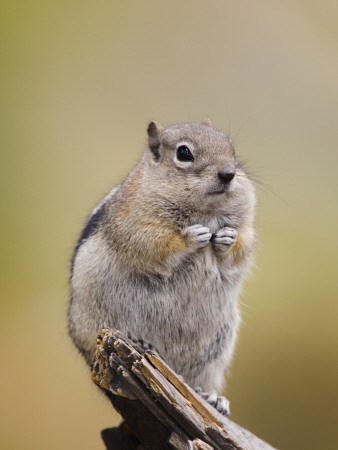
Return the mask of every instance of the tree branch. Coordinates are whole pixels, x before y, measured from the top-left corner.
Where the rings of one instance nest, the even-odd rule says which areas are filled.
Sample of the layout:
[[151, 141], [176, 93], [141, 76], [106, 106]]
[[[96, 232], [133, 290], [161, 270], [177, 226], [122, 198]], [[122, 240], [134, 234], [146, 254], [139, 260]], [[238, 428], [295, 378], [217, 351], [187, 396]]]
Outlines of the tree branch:
[[173, 449], [180, 450], [208, 450], [212, 449], [227, 450], [274, 450], [271, 446], [222, 415], [196, 393], [153, 351], [145, 351], [118, 331], [113, 329], [103, 329], [98, 333], [97, 348], [92, 364], [92, 379], [107, 395], [115, 408], [125, 420], [119, 427], [103, 430], [102, 437], [108, 450], [133, 450], [138, 449], [161, 450]]

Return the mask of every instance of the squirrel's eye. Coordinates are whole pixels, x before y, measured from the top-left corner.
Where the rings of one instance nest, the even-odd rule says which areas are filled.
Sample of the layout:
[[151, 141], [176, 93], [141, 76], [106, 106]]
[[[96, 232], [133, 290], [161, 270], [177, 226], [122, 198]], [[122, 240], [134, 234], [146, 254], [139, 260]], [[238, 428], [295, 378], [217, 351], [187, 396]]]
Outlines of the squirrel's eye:
[[193, 161], [194, 159], [194, 158], [189, 148], [185, 145], [182, 145], [178, 147], [176, 154], [179, 161]]

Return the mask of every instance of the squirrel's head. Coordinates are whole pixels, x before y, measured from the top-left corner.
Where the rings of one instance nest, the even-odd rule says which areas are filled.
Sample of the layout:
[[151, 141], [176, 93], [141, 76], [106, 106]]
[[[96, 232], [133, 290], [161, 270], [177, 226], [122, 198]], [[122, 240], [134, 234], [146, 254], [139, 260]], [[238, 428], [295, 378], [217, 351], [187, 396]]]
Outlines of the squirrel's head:
[[148, 148], [145, 155], [145, 160], [156, 170], [156, 179], [164, 195], [174, 195], [180, 192], [182, 199], [190, 203], [203, 202], [208, 204], [223, 201], [236, 193], [248, 179], [236, 160], [234, 148], [231, 139], [225, 134], [213, 128], [212, 122], [208, 119], [204, 119], [200, 124], [194, 123], [188, 123], [175, 125], [165, 128], [153, 120], [148, 126]]

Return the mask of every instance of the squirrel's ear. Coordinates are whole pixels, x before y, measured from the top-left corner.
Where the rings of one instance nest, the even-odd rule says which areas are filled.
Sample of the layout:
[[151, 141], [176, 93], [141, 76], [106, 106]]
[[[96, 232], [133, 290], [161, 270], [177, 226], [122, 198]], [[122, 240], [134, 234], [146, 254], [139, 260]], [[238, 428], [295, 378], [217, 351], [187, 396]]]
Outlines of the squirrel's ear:
[[212, 121], [208, 118], [204, 118], [201, 123], [202, 125], [206, 126], [213, 127]]
[[161, 135], [164, 129], [160, 124], [154, 121], [150, 122], [147, 129], [148, 137], [148, 141], [149, 147], [153, 154], [154, 154], [155, 160], [157, 160], [158, 161], [160, 157], [159, 148], [161, 144]]

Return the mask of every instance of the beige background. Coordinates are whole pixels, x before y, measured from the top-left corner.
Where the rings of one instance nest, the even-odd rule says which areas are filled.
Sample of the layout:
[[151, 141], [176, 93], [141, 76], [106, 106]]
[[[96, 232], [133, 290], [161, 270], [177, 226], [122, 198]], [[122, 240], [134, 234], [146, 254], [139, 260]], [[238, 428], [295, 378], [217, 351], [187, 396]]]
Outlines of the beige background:
[[107, 1], [32, 1], [1, 1], [1, 196], [1, 307], [0, 326], [1, 356], [0, 447], [6, 449], [103, 449], [98, 431], [117, 422], [118, 417], [92, 384], [84, 364], [66, 335], [69, 259], [85, 218], [97, 201], [135, 165], [144, 147], [147, 122], [153, 118], [165, 125], [181, 121], [197, 121], [207, 116], [234, 138], [239, 156], [247, 162], [257, 181], [258, 202], [257, 223], [260, 242], [252, 278], [247, 283], [242, 297], [244, 322], [227, 391], [232, 407], [233, 419], [276, 446], [285, 449], [337, 449], [338, 370], [337, 203], [338, 36], [338, 3], [332, 0], [254, 1]]

